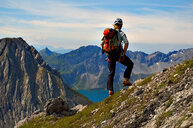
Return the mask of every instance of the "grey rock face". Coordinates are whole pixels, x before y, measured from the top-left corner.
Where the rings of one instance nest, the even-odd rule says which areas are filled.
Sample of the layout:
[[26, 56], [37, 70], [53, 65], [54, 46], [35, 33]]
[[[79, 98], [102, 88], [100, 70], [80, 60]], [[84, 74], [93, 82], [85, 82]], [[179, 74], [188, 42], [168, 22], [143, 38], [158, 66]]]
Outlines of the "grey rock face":
[[44, 110], [46, 113], [46, 115], [51, 115], [55, 114], [60, 117], [61, 116], [68, 116], [72, 115], [76, 113], [75, 111], [70, 110], [70, 108], [66, 101], [60, 97], [59, 98], [49, 99], [51, 100], [47, 101], [45, 107], [44, 105]]
[[72, 107], [78, 104], [87, 104], [92, 103], [87, 99], [79, 95], [78, 93], [67, 87], [61, 78], [60, 74], [56, 70], [52, 70], [52, 68], [45, 62], [37, 51], [33, 46], [29, 46], [22, 38], [5, 38], [0, 40], [0, 128], [8, 128], [13, 127], [15, 123], [22, 119], [23, 119], [33, 113], [34, 111], [39, 109], [42, 110], [47, 100], [61, 96], [65, 98], [68, 104]]

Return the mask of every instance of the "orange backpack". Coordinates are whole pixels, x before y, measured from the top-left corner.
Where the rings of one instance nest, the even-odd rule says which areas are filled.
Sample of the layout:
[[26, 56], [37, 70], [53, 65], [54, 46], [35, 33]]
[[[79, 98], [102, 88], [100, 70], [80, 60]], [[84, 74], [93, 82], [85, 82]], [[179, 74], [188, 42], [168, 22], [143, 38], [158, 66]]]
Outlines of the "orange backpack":
[[104, 34], [103, 40], [104, 38], [104, 43], [102, 47], [105, 53], [106, 51], [107, 53], [110, 52], [110, 51], [115, 49], [112, 43], [111, 39], [116, 35], [117, 35], [117, 31], [114, 29], [110, 28], [106, 28], [104, 31], [103, 35]]

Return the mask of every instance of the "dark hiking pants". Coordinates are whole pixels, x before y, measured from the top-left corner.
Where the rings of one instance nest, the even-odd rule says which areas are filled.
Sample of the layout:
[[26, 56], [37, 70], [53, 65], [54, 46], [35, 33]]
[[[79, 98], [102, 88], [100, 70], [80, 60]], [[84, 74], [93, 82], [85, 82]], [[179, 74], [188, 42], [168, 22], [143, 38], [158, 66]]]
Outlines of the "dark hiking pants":
[[[110, 58], [108, 62], [109, 74], [107, 84], [107, 89], [109, 90], [113, 90], [113, 82], [115, 73], [116, 63], [117, 59], [111, 59], [110, 61]], [[129, 79], [131, 74], [134, 63], [128, 58], [130, 57], [125, 56], [124, 60], [121, 62], [120, 63], [127, 67], [124, 73], [124, 78], [128, 78]]]

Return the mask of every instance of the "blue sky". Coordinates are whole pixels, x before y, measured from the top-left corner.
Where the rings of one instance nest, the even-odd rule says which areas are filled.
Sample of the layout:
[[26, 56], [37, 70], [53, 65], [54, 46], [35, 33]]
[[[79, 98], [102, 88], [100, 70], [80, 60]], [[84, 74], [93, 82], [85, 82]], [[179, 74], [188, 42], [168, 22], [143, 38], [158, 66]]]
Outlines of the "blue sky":
[[62, 0], [0, 0], [0, 38], [9, 37], [21, 37], [32, 45], [40, 45], [51, 46], [57, 48], [74, 49], [84, 45], [99, 45], [104, 29], [108, 27], [112, 27], [113, 21], [118, 17], [122, 18], [124, 23], [123, 30], [126, 34], [130, 43], [129, 50], [139, 50], [151, 53], [151, 52], [158, 51], [166, 52], [183, 48], [193, 47], [193, 0], [135, 0], [137, 1], [129, 0], [76, 0], [72, 1]]

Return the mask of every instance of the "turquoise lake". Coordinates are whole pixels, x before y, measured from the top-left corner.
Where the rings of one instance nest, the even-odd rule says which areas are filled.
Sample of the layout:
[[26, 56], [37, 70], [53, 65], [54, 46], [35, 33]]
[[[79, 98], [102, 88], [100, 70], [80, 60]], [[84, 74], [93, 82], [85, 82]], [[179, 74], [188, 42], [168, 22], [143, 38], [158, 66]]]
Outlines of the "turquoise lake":
[[92, 101], [95, 102], [99, 102], [103, 100], [104, 99], [109, 96], [108, 94], [108, 90], [100, 89], [93, 89], [91, 90], [75, 90], [77, 91], [88, 98]]

